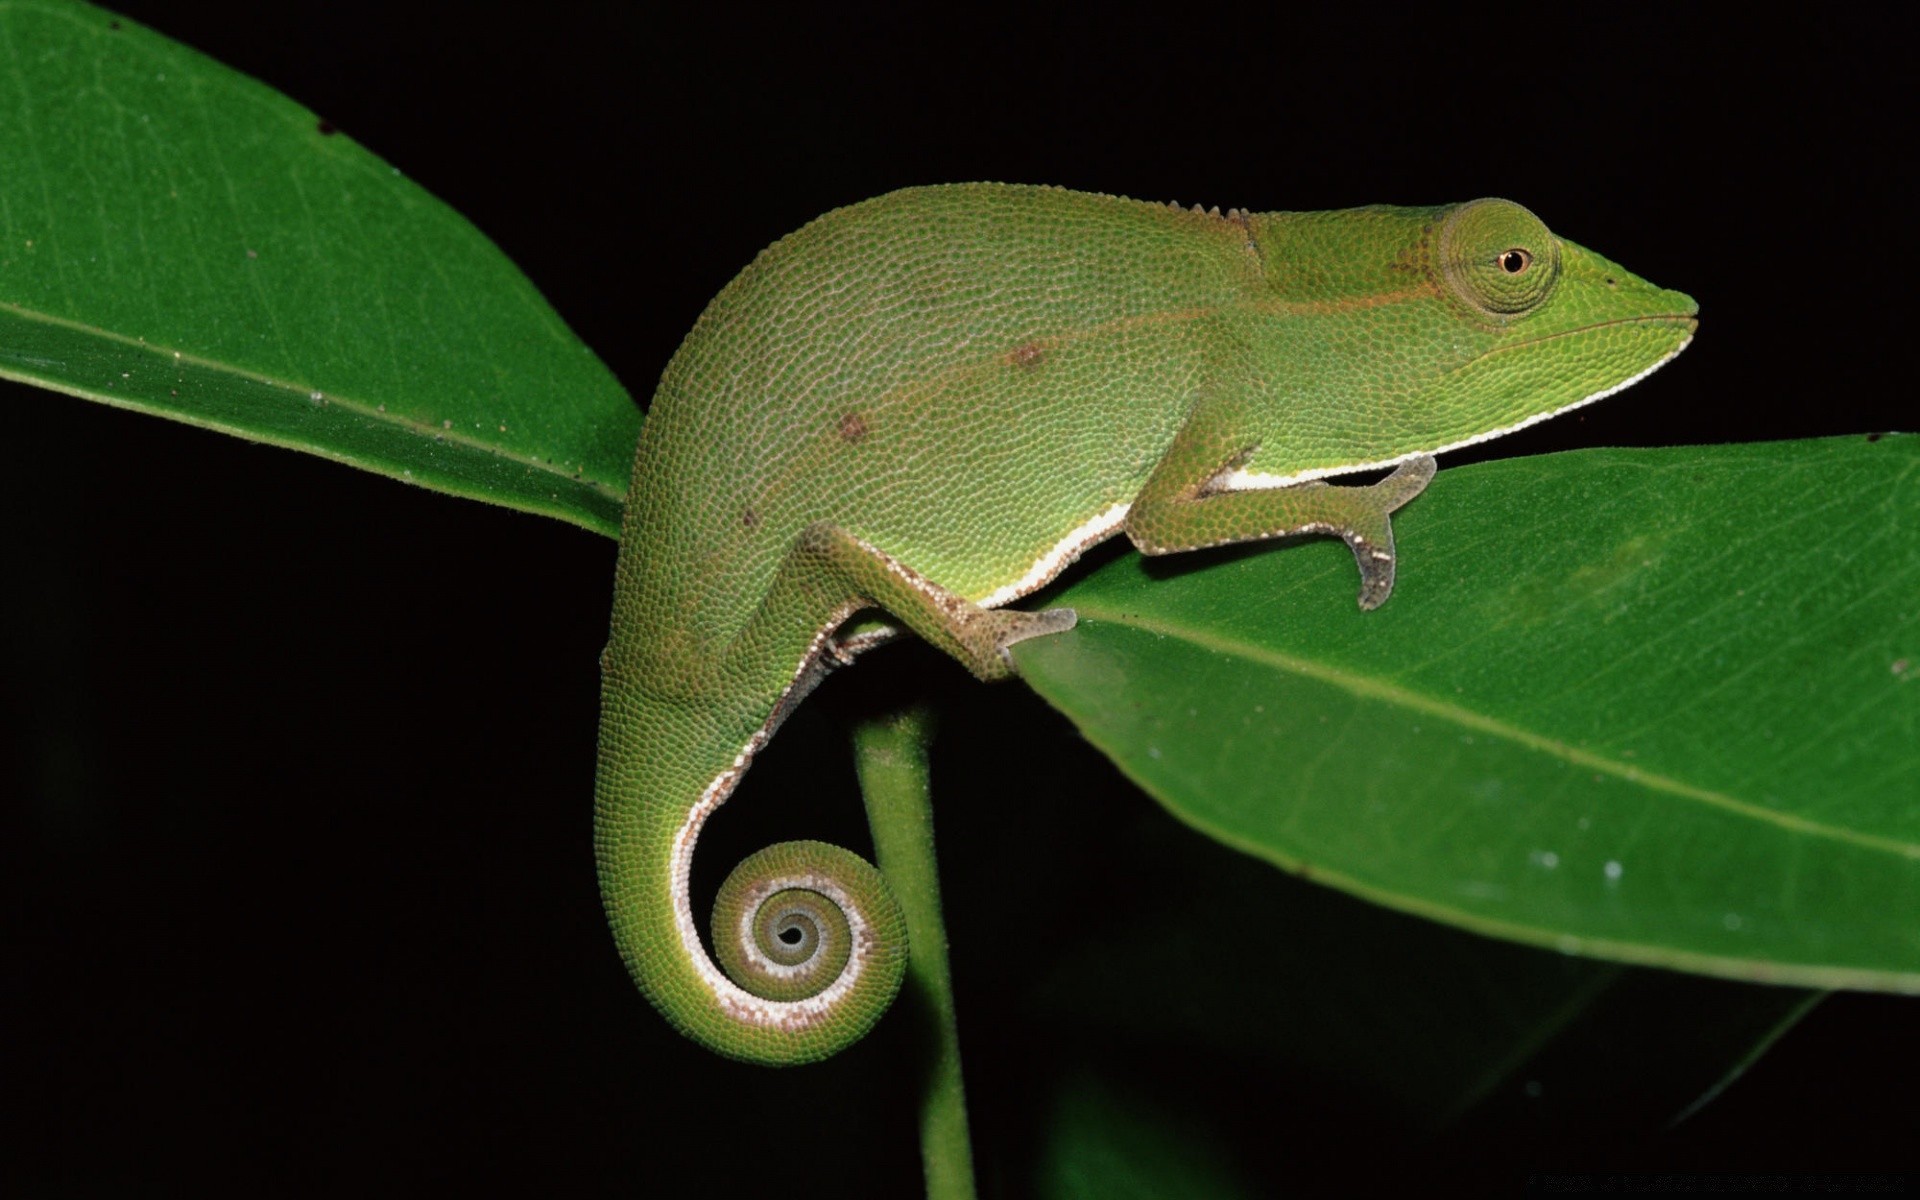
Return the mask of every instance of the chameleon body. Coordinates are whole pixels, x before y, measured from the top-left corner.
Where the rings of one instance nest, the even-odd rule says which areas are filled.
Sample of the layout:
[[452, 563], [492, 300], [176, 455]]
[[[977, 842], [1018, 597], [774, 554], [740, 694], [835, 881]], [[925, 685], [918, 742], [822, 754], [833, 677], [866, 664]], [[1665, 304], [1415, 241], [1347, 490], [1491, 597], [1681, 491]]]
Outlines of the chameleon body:
[[[1011, 674], [1010, 644], [1072, 626], [1071, 611], [1019, 612], [998, 607], [1045, 584], [1089, 545], [1121, 531], [1148, 554], [1309, 532], [1344, 537], [1361, 567], [1363, 609], [1387, 599], [1395, 567], [1388, 515], [1426, 486], [1436, 453], [1510, 431], [1626, 387], [1678, 353], [1694, 332], [1696, 305], [1552, 234], [1526, 209], [1499, 199], [1442, 207], [1228, 215], [1050, 188], [977, 184], [908, 189], [826, 214], [767, 249], [710, 304], [665, 370], [638, 446], [619, 553], [600, 738], [595, 840], [603, 895], [620, 950], [644, 994], [683, 1032], [726, 1056], [773, 1064], [818, 1060], [862, 1036], [892, 1000], [905, 965], [904, 924], [883, 879], [858, 856], [818, 843], [786, 843], [748, 859], [721, 890], [712, 937], [725, 974], [703, 949], [687, 892], [697, 834], [786, 713], [826, 672], [878, 638], [841, 632], [853, 613], [878, 609], [889, 629], [917, 632], [986, 680]], [[1367, 487], [1334, 486], [1321, 477], [1393, 465], [1393, 474]]]

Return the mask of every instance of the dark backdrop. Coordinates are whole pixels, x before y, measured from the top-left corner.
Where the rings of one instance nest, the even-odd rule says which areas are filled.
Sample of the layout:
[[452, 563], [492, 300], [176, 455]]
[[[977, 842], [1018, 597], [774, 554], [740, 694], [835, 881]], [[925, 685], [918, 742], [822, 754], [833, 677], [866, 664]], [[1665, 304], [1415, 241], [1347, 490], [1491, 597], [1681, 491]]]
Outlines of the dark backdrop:
[[[568, 526], [436, 495], [298, 455], [7, 384], [0, 654], [5, 923], [0, 925], [0, 1065], [16, 1107], [0, 1163], [45, 1191], [113, 1182], [229, 1180], [275, 1190], [492, 1188], [724, 1194], [794, 1171], [792, 1194], [911, 1195], [919, 1177], [894, 1031], [824, 1067], [773, 1074], [718, 1061], [671, 1035], [627, 983], [599, 915], [588, 839], [597, 656], [604, 634], [613, 544]], [[1912, 79], [1893, 28], [1834, 17], [1772, 25], [1649, 7], [1599, 19], [1465, 19], [1446, 6], [1393, 14], [1371, 6], [1111, 5], [1067, 15], [802, 11], [778, 19], [714, 4], [663, 26], [630, 5], [440, 6], [353, 0], [319, 5], [124, 4], [122, 11], [292, 95], [466, 214], [518, 263], [639, 399], [709, 297], [762, 246], [822, 211], [907, 184], [991, 178], [1265, 210], [1513, 196], [1567, 235], [1702, 303], [1702, 333], [1675, 365], [1605, 404], [1479, 449], [1484, 458], [1581, 446], [1760, 440], [1913, 427], [1907, 264]], [[944, 769], [973, 776], [939, 815], [982, 1175], [1005, 1195], [1023, 1188], [1052, 1042], [1022, 1016], [1020, 973], [1038, 952], [997, 883], [1039, 902], [1092, 881], [1047, 882], [1045, 841], [1007, 870], [1007, 837], [1097, 838], [1110, 822], [1157, 823], [1185, 839], [1018, 685], [983, 690], [923, 650], [902, 646], [837, 679], [789, 727], [715, 831], [715, 875], [753, 844], [800, 834], [865, 846], [840, 724], [859, 705], [928, 694], [947, 706]], [[1228, 1124], [1241, 1154], [1271, 1138], [1274, 1178], [1294, 1183], [1337, 1169], [1323, 1136], [1366, 1130], [1370, 1167], [1441, 1161], [1511, 1179], [1531, 1165], [1562, 1169], [1850, 1169], [1911, 1161], [1919, 1051], [1912, 1001], [1844, 996], [1829, 1001], [1709, 1110], [1668, 1137], [1618, 1136], [1604, 1124], [1416, 1151], [1335, 1081], [1250, 1080], [1225, 1067], [1133, 1081], [1192, 1109], [1257, 1082], [1274, 1105]]]

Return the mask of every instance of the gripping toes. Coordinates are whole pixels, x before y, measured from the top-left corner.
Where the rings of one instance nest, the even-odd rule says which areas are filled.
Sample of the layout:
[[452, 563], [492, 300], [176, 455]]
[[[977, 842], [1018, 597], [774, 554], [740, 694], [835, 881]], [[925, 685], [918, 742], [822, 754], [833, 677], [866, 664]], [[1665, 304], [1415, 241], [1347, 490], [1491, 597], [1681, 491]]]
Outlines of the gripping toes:
[[1433, 457], [1424, 455], [1402, 462], [1387, 478], [1353, 493], [1357, 510], [1340, 533], [1354, 554], [1362, 580], [1358, 598], [1359, 608], [1370, 611], [1384, 603], [1393, 591], [1395, 572], [1395, 552], [1389, 515], [1423, 491], [1437, 471]]
[[1011, 611], [995, 611], [994, 616], [1005, 620], [996, 640], [997, 657], [1012, 671], [1011, 646], [1027, 639], [1071, 630], [1077, 622], [1077, 613], [1071, 608], [1058, 607], [1035, 612]]

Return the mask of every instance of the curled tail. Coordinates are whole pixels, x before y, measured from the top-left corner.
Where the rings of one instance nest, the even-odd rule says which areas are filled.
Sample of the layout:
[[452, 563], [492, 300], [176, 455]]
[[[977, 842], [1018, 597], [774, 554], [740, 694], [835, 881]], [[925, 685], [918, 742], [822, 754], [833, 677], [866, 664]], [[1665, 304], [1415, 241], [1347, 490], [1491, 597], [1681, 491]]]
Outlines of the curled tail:
[[908, 957], [905, 921], [891, 889], [875, 867], [844, 849], [813, 841], [781, 843], [749, 856], [728, 876], [714, 908], [712, 931], [718, 967], [699, 941], [688, 890], [694, 851], [705, 820], [726, 800], [778, 722], [774, 715], [755, 728], [696, 705], [652, 702], [632, 691], [609, 688], [603, 699], [596, 798], [595, 848], [603, 900], [622, 956], [639, 988], [677, 1029], [721, 1055], [767, 1065], [797, 1064], [825, 1059], [862, 1037], [888, 1008], [900, 986]]

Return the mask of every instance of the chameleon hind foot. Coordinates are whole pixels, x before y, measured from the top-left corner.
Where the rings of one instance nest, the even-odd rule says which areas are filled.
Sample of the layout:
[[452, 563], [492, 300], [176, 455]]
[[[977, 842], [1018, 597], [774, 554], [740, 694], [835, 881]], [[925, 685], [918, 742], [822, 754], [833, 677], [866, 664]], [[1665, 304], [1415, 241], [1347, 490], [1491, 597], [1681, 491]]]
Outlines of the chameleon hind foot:
[[[975, 676], [984, 680], [1004, 679], [1016, 673], [1007, 649], [1019, 641], [1072, 628], [1077, 619], [1071, 608], [1036, 612], [983, 608], [839, 526], [823, 521], [807, 526], [797, 538], [760, 607], [735, 644], [755, 649], [789, 630], [820, 629], [845, 616], [852, 606], [879, 608], [884, 614], [885, 627], [908, 629], [961, 662]], [[856, 650], [886, 634], [871, 628], [842, 642], [827, 641], [828, 652]]]
[[984, 610], [988, 618], [994, 620], [993, 628], [1000, 630], [995, 638], [995, 651], [1009, 673], [1014, 669], [1009, 651], [1014, 644], [1028, 639], [1068, 631], [1077, 624], [1077, 614], [1073, 608], [1057, 607], [1034, 612], [1007, 610]]

